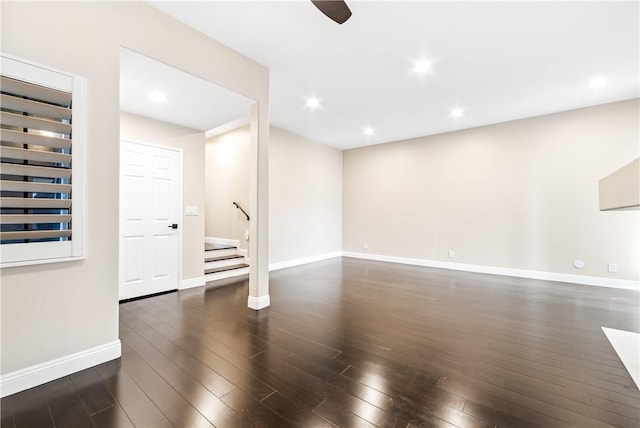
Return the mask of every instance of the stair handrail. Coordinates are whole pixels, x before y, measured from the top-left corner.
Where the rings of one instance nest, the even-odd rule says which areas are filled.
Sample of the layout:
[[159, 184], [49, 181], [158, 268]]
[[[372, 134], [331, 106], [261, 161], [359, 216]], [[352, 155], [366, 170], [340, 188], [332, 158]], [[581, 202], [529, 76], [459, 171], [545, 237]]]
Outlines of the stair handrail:
[[233, 202], [233, 206], [234, 204], [246, 217], [247, 221], [250, 221], [250, 218], [246, 211], [236, 202]]

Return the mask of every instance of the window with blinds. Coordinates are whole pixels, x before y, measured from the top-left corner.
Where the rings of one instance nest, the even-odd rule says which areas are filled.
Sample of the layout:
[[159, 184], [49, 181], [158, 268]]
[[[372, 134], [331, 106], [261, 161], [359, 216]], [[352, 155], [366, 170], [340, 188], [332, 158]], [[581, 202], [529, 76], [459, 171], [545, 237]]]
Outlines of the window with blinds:
[[61, 258], [81, 255], [81, 205], [78, 197], [81, 193], [81, 183], [75, 182], [81, 178], [75, 171], [81, 159], [76, 154], [78, 150], [76, 106], [79, 98], [74, 89], [74, 81], [78, 78], [9, 58], [2, 57], [2, 69], [0, 76], [0, 244], [3, 266], [31, 261], [56, 261]]

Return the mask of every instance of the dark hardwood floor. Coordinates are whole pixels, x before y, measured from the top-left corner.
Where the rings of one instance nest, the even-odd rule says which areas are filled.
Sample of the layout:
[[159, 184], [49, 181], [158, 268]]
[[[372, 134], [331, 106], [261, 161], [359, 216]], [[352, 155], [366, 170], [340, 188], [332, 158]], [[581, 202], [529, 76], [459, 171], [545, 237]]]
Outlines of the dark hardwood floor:
[[198, 288], [120, 304], [122, 358], [2, 399], [2, 427], [284, 427], [454, 427], [640, 427], [640, 394], [601, 330], [601, 326], [640, 332], [639, 292], [441, 270], [343, 258], [338, 258], [271, 273], [271, 307], [258, 312], [247, 309], [247, 284], [243, 282], [219, 288]]

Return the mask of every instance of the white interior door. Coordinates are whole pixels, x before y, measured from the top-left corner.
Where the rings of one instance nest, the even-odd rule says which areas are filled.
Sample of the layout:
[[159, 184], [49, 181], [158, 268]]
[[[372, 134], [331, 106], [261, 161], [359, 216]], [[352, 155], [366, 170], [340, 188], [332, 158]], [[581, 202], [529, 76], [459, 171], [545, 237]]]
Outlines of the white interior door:
[[120, 179], [120, 300], [171, 290], [177, 289], [179, 284], [180, 248], [181, 224], [182, 152], [174, 150], [130, 142], [121, 142]]

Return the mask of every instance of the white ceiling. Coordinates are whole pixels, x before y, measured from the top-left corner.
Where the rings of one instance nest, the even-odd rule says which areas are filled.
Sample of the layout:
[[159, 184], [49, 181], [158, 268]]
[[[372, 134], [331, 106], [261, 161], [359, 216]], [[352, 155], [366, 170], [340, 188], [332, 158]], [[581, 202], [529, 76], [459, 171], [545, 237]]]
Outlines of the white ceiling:
[[[122, 47], [120, 57], [120, 110], [201, 131], [208, 131], [240, 118], [248, 119], [250, 107], [255, 101], [207, 81]], [[162, 92], [166, 97], [166, 102], [154, 102], [149, 99], [149, 94], [155, 91]]]
[[[577, 2], [567, 1], [545, 2], [375, 2], [347, 1], [354, 15], [343, 26], [330, 21], [307, 0], [282, 2], [176, 2], [172, 1], [150, 2], [153, 6], [268, 67], [271, 78], [271, 120], [273, 125], [317, 141], [341, 148], [349, 148], [456, 130], [637, 97], [639, 93], [639, 2]], [[413, 62], [422, 58], [432, 61], [432, 71], [422, 76], [412, 72]], [[315, 111], [305, 107], [305, 98], [313, 95], [321, 99], [321, 108]], [[589, 87], [589, 80], [596, 77], [606, 78], [607, 84], [599, 88]], [[453, 107], [464, 108], [464, 116], [456, 119], [449, 116]], [[362, 129], [369, 126], [376, 130], [373, 136], [363, 136]]]

